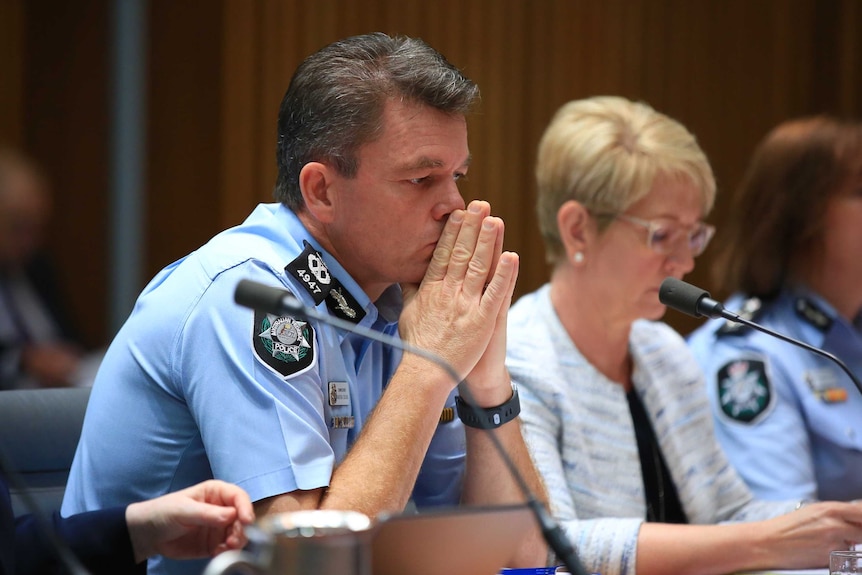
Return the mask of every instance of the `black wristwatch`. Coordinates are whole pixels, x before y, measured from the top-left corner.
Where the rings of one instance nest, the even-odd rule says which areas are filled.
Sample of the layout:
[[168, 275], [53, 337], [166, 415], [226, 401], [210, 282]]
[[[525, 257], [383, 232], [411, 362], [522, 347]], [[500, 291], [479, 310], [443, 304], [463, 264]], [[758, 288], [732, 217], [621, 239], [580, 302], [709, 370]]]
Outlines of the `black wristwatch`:
[[460, 395], [455, 397], [456, 409], [459, 419], [467, 426], [482, 429], [495, 429], [516, 418], [520, 412], [520, 402], [516, 385], [512, 383], [512, 396], [508, 401], [498, 406], [490, 408], [484, 408], [470, 405], [463, 400]]

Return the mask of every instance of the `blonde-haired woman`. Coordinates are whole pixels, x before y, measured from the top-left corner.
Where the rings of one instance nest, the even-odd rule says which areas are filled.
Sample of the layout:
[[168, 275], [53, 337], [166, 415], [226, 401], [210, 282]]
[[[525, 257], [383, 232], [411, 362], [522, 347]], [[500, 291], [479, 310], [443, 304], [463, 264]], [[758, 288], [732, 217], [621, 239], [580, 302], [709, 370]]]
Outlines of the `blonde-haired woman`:
[[552, 271], [550, 283], [517, 301], [508, 318], [508, 368], [521, 391], [523, 430], [533, 457], [549, 491], [551, 506], [588, 568], [606, 575], [715, 574], [757, 569], [826, 566], [830, 551], [862, 539], [862, 504], [820, 503], [794, 510], [798, 502], [758, 502], [725, 459], [714, 438], [702, 373], [681, 337], [659, 320], [666, 309], [658, 300], [659, 285], [668, 276], [680, 278], [689, 272], [713, 235], [713, 228], [702, 221], [712, 207], [716, 187], [709, 163], [694, 137], [681, 124], [643, 104], [616, 97], [599, 97], [567, 103], [556, 114], [540, 142], [537, 165], [539, 221]]

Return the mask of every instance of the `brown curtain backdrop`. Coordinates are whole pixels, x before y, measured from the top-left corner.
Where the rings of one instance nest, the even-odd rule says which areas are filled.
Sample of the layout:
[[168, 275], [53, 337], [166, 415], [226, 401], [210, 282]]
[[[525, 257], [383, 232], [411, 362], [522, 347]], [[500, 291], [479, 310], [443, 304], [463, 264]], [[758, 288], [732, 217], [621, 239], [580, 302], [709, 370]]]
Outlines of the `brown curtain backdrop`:
[[[861, 39], [862, 3], [855, 0], [447, 0], [150, 0], [149, 19], [148, 155], [145, 278], [202, 243], [219, 230], [240, 222], [256, 203], [270, 201], [275, 175], [275, 129], [278, 106], [294, 67], [311, 52], [340, 37], [374, 31], [423, 37], [481, 86], [482, 104], [469, 121], [473, 166], [462, 188], [465, 198], [484, 197], [507, 223], [507, 249], [518, 251], [523, 259], [518, 295], [536, 288], [548, 277], [534, 215], [533, 166], [537, 141], [556, 108], [571, 99], [613, 93], [646, 102], [685, 123], [697, 136], [713, 165], [719, 185], [718, 205], [709, 219], [718, 225], [729, 217], [727, 201], [757, 140], [772, 126], [789, 117], [822, 112], [862, 118]], [[14, 54], [0, 53], [0, 68], [18, 72], [19, 79], [0, 79], [0, 137], [19, 144], [45, 164], [64, 200], [52, 244], [70, 282], [106, 282], [107, 127], [109, 102], [105, 86], [110, 50], [110, 1], [0, 0], [0, 49], [12, 45]], [[90, 319], [89, 335], [94, 341], [105, 337], [104, 290], [70, 287], [78, 314]], [[689, 279], [708, 287], [709, 250]], [[698, 323], [671, 311], [665, 320], [684, 333]]]

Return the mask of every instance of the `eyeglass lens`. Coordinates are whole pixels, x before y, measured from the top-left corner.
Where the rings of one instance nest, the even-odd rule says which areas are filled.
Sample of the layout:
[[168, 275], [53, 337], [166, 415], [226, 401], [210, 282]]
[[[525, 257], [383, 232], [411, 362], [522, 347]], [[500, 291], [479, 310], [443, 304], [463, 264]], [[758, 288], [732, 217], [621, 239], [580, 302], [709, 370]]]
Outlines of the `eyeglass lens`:
[[690, 230], [683, 228], [674, 222], [660, 221], [650, 221], [648, 242], [651, 248], [660, 253], [666, 254], [671, 252], [683, 236], [687, 237], [689, 248], [694, 256], [702, 255], [711, 237], [710, 229], [708, 225], [701, 223], [697, 224]]

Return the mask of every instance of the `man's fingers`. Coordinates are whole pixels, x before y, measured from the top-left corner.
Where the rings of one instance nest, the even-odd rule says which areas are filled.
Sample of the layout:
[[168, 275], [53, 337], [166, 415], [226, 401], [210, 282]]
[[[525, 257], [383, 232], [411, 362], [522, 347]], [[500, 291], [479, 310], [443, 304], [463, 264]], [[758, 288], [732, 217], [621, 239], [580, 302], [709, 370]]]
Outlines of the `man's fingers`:
[[487, 202], [479, 201], [473, 201], [469, 205], [450, 256], [446, 276], [457, 282], [464, 281], [470, 267], [476, 265], [474, 261], [474, 255], [477, 248], [477, 242], [483, 232], [483, 222], [490, 213], [490, 206]]
[[439, 239], [428, 268], [425, 275], [425, 280], [430, 281], [441, 281], [447, 272], [452, 252], [454, 246], [463, 222], [465, 214], [464, 210], [455, 210], [449, 216]]
[[463, 290], [469, 294], [481, 294], [490, 283], [493, 277], [492, 270], [496, 268], [497, 263], [500, 253], [497, 249], [502, 246], [503, 222], [499, 218], [491, 217], [486, 217], [482, 223], [480, 233], [474, 243], [474, 248], [466, 268], [463, 283]]
[[[511, 301], [513, 295], [519, 269], [519, 256], [513, 252], [504, 252], [498, 259], [496, 269], [494, 275], [488, 284], [483, 299], [483, 306], [487, 300], [505, 311], [504, 313], [508, 311], [508, 305]], [[504, 301], [506, 305], [501, 305]]]
[[[494, 256], [493, 260], [492, 265], [489, 271], [489, 277], [493, 277], [496, 272], [496, 266], [502, 251], [504, 240], [504, 234], [502, 229], [497, 236], [496, 241], [494, 248]], [[505, 226], [503, 223], [503, 230]]]
[[475, 200], [470, 203], [467, 210], [455, 210], [449, 216], [440, 237], [423, 281], [441, 281], [447, 276], [461, 282], [465, 276], [473, 255], [483, 220], [490, 214], [490, 203], [483, 201]]

